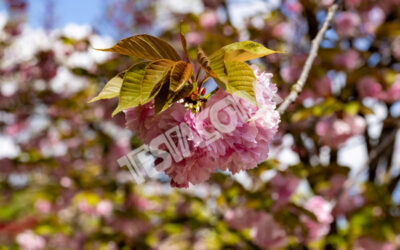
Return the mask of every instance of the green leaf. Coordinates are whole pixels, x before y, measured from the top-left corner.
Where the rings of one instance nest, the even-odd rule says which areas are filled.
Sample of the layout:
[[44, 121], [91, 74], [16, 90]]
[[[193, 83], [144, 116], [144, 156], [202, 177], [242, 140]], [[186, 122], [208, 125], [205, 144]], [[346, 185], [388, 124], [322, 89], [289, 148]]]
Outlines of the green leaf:
[[352, 102], [346, 103], [344, 106], [344, 112], [348, 114], [355, 115], [359, 112], [361, 105], [359, 102], [354, 101]]
[[294, 113], [291, 117], [291, 121], [295, 123], [296, 122], [298, 122], [304, 120], [310, 116], [312, 115], [312, 110], [310, 109], [301, 109], [303, 110], [299, 110]]
[[170, 90], [174, 92], [175, 92], [179, 91], [188, 80], [189, 80], [193, 73], [193, 70], [191, 64], [183, 61], [179, 61], [177, 62], [176, 62], [172, 69], [172, 71], [170, 77]]
[[227, 68], [225, 64], [226, 61], [230, 61], [243, 62], [275, 53], [279, 53], [281, 52], [271, 50], [258, 43], [250, 41], [245, 41], [241, 42], [238, 42], [227, 45], [220, 49], [215, 52], [210, 56], [209, 63], [211, 70], [215, 74], [214, 76], [210, 74], [212, 77], [216, 78], [217, 82], [221, 87], [225, 89], [227, 88], [226, 84], [228, 83]]
[[120, 73], [109, 81], [104, 87], [100, 93], [95, 97], [89, 101], [89, 103], [104, 99], [110, 99], [118, 96], [119, 95], [123, 80], [124, 73]]
[[97, 50], [109, 52], [113, 52], [138, 58], [150, 60], [169, 59], [175, 61], [179, 61], [180, 57], [173, 47], [165, 41], [160, 39], [156, 37], [145, 34], [141, 34], [123, 39], [113, 46], [113, 47], [105, 49], [97, 49]]
[[167, 78], [166, 77], [174, 63], [170, 60], [164, 59], [151, 62], [143, 62], [135, 65], [126, 72], [124, 78], [120, 93], [118, 108], [113, 112], [113, 116], [123, 110], [140, 105], [144, 104], [151, 100], [158, 92]]
[[226, 91], [232, 94], [246, 99], [257, 106], [255, 95], [254, 88], [256, 82], [256, 78], [254, 74], [252, 69], [246, 63], [237, 61], [225, 61], [228, 78], [228, 81], [226, 85]]
[[201, 47], [198, 47], [197, 52], [197, 59], [202, 69], [208, 74], [212, 77], [216, 78], [217, 76], [213, 71], [211, 68], [210, 64], [210, 60], [203, 50], [202, 51]]
[[265, 47], [261, 44], [251, 41], [241, 41], [243, 42], [239, 42], [233, 43], [223, 47], [222, 49], [225, 53], [225, 60], [231, 60], [240, 61], [242, 62], [254, 59], [272, 54], [277, 53], [281, 53], [278, 51], [271, 50]]

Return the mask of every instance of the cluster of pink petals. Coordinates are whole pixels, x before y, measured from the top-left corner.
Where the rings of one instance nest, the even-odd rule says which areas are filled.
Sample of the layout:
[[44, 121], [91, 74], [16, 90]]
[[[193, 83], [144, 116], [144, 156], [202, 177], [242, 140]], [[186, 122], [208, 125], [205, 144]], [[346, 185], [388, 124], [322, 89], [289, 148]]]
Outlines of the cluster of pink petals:
[[400, 60], [400, 37], [398, 37], [394, 39], [391, 45], [392, 52], [394, 57], [398, 60]]
[[337, 149], [340, 145], [346, 141], [351, 137], [362, 134], [365, 130], [366, 126], [365, 120], [360, 116], [345, 115], [344, 119], [339, 119], [333, 115], [324, 118], [317, 123], [316, 128], [316, 133], [320, 136], [323, 143], [328, 146], [332, 148]]
[[291, 65], [287, 65], [281, 68], [280, 73], [281, 76], [285, 82], [290, 83], [295, 81], [300, 77], [301, 71], [301, 67], [300, 67], [294, 63], [289, 64]]
[[[272, 34], [274, 37], [284, 40], [288, 40], [292, 39], [293, 35], [293, 31], [294, 27], [291, 23], [286, 22], [282, 22], [273, 27]], [[286, 73], [285, 71], [284, 75]]]
[[237, 230], [250, 229], [250, 235], [254, 243], [260, 247], [265, 248], [272, 249], [284, 247], [287, 243], [287, 236], [286, 232], [279, 223], [275, 221], [272, 215], [265, 212], [260, 211], [258, 212], [250, 209], [239, 208], [227, 211], [224, 216], [224, 220], [227, 222], [230, 227]]
[[391, 85], [389, 89], [385, 90], [383, 90], [382, 85], [373, 77], [368, 76], [364, 77], [357, 83], [357, 87], [360, 97], [363, 98], [369, 97], [373, 98], [390, 103], [393, 103], [400, 100], [400, 75], [396, 75], [395, 82]]
[[271, 249], [280, 248], [286, 246], [288, 242], [286, 231], [281, 227], [279, 223], [277, 223], [271, 215], [266, 213], [262, 213], [259, 219], [251, 229], [250, 234], [255, 244], [262, 248], [266, 248]]
[[[257, 211], [247, 208], [237, 208], [232, 210], [228, 210], [224, 215], [224, 219], [231, 228], [238, 230], [250, 229], [250, 235], [255, 244], [262, 248], [271, 249], [280, 248], [286, 246], [288, 242], [288, 236], [284, 228], [273, 218], [272, 214], [262, 211]], [[334, 219], [332, 213], [333, 208], [332, 204], [320, 196], [314, 196], [307, 201], [304, 208], [314, 214], [316, 218], [312, 218], [308, 215], [304, 214], [299, 215], [300, 220], [307, 230], [307, 234], [296, 234], [301, 241], [315, 241], [328, 234], [330, 226]]]
[[[359, 194], [351, 195], [347, 193], [339, 194], [342, 188], [347, 179], [346, 175], [340, 174], [334, 174], [329, 180], [329, 185], [324, 188], [318, 192], [324, 199], [330, 200], [337, 199], [336, 205], [334, 207], [332, 212], [333, 216], [346, 215], [352, 212], [360, 207], [364, 204], [364, 198]], [[336, 197], [340, 194], [339, 198]]]
[[355, 247], [354, 249], [359, 250], [393, 250], [397, 249], [395, 244], [388, 242], [383, 242], [370, 238], [366, 236], [362, 236], [364, 237], [361, 237], [356, 240]]
[[272, 191], [272, 197], [275, 201], [275, 206], [278, 207], [287, 203], [290, 199], [292, 195], [296, 190], [300, 182], [300, 180], [297, 176], [290, 174], [284, 175], [280, 173], [278, 173], [269, 181]]
[[345, 2], [346, 6], [350, 8], [354, 8], [359, 6], [361, 2], [361, 0], [345, 0]]
[[293, 1], [288, 1], [285, 3], [285, 7], [288, 8], [286, 9], [293, 13], [300, 13], [303, 9], [303, 8], [302, 4], [295, 0]]
[[349, 50], [345, 52], [338, 55], [333, 58], [333, 63], [338, 66], [341, 67], [345, 68], [347, 70], [353, 70], [360, 66], [361, 62], [360, 57], [360, 53], [355, 50]]
[[359, 94], [361, 98], [371, 97], [373, 98], [377, 98], [381, 95], [382, 91], [382, 85], [373, 77], [369, 76], [365, 76], [358, 81], [357, 85], [357, 89]]
[[103, 217], [107, 218], [111, 216], [112, 214], [113, 208], [113, 204], [111, 201], [107, 200], [101, 200], [96, 206], [95, 211], [96, 209], [96, 214]]
[[[250, 115], [250, 119], [244, 121], [237, 116], [237, 123], [235, 129], [229, 133], [220, 133], [221, 137], [205, 147], [203, 141], [197, 138], [205, 138], [207, 133], [214, 133], [218, 130], [213, 126], [208, 115], [204, 115], [205, 110], [209, 109], [217, 102], [232, 95], [221, 89], [209, 98], [204, 109], [195, 114], [185, 108], [183, 104], [176, 103], [160, 114], [155, 115], [153, 102], [134, 108], [126, 110], [127, 127], [135, 133], [144, 144], [149, 144], [151, 140], [170, 129], [183, 123], [187, 124], [194, 134], [188, 137], [188, 142], [192, 155], [178, 162], [175, 162], [164, 172], [171, 177], [171, 185], [179, 187], [187, 187], [189, 183], [196, 184], [207, 180], [216, 169], [228, 170], [232, 173], [254, 168], [268, 157], [269, 145], [278, 129], [280, 117], [276, 109], [277, 88], [271, 81], [272, 75], [253, 69], [257, 78], [256, 89], [256, 98], [259, 108], [244, 99], [238, 98], [241, 108]], [[217, 114], [220, 121], [226, 120], [229, 116], [224, 109]]]
[[332, 211], [332, 206], [330, 203], [320, 196], [315, 196], [310, 198], [305, 205], [305, 208], [313, 213], [316, 217], [318, 221], [312, 220], [314, 219], [304, 215], [303, 214], [300, 218], [303, 223], [306, 227], [308, 231], [307, 235], [306, 240], [313, 241], [318, 239], [324, 236], [329, 232], [330, 226], [333, 220]]
[[330, 95], [332, 91], [332, 81], [330, 77], [326, 76], [325, 76], [318, 79], [314, 82], [314, 86], [316, 90], [316, 93], [320, 96], [325, 97]]
[[371, 34], [375, 33], [376, 29], [385, 21], [386, 15], [384, 11], [380, 8], [378, 7], [374, 7], [364, 14], [362, 19], [363, 25], [363, 31], [369, 34]]
[[46, 243], [45, 239], [41, 236], [36, 234], [32, 231], [31, 230], [27, 230], [22, 233], [21, 233], [16, 236], [16, 240], [20, 248], [26, 250], [37, 250], [44, 249], [46, 245]]
[[52, 206], [50, 202], [46, 200], [40, 199], [35, 202], [35, 207], [37, 211], [43, 214], [46, 214], [50, 212], [51, 210], [51, 206]]
[[[346, 11], [338, 13], [335, 18], [335, 29], [339, 36], [347, 38], [348, 37], [352, 37], [361, 34], [374, 34], [378, 27], [385, 21], [386, 15], [385, 11], [381, 8], [376, 6], [368, 10], [364, 11], [360, 14], [354, 11]], [[346, 1], [346, 4], [350, 7], [354, 7], [359, 5], [359, 1]]]
[[201, 33], [194, 31], [187, 33], [186, 36], [187, 43], [192, 46], [195, 46], [203, 42], [203, 37]]
[[206, 12], [201, 15], [199, 21], [201, 26], [206, 29], [210, 29], [212, 28], [216, 25], [218, 21], [218, 17], [216, 12], [212, 11], [208, 12]]
[[312, 89], [303, 89], [296, 101], [300, 103], [302, 103], [307, 100], [317, 100], [321, 98], [330, 96], [332, 92], [332, 82], [331, 78], [327, 76], [322, 76], [324, 77], [319, 78], [314, 81], [313, 82]]
[[228, 210], [224, 215], [224, 219], [230, 227], [236, 230], [241, 230], [252, 227], [254, 225], [258, 222], [260, 217], [263, 212], [259, 212], [251, 209], [245, 208], [237, 208], [233, 210]]
[[337, 217], [337, 216], [342, 215], [347, 215], [351, 213], [357, 209], [363, 206], [365, 201], [362, 195], [358, 194], [354, 195], [351, 195], [347, 193], [341, 195], [334, 208], [332, 212], [333, 215]]
[[360, 17], [357, 13], [353, 12], [340, 12], [335, 18], [335, 24], [336, 30], [339, 36], [346, 37], [350, 37], [356, 35], [358, 27], [361, 23], [361, 19]]
[[[345, 0], [346, 7], [353, 8], [357, 7], [361, 2], [361, 0]], [[333, 0], [321, 0], [320, 3], [321, 1], [322, 6], [327, 7], [331, 6], [335, 1]]]

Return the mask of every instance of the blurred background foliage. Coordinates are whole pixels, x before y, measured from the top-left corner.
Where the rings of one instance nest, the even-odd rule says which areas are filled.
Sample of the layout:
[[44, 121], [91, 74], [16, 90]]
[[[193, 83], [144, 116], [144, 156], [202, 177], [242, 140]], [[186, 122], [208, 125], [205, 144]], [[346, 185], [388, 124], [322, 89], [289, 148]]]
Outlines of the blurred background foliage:
[[[180, 51], [179, 30], [185, 32], [192, 60], [196, 58], [196, 48], [199, 44], [208, 55], [224, 45], [238, 40], [252, 40], [286, 53], [252, 61], [273, 74], [281, 96], [285, 96], [299, 76], [310, 46], [310, 41], [316, 34], [332, 0], [294, 0], [274, 1], [202, 0], [182, 1], [164, 0], [108, 0], [101, 6], [102, 16], [92, 27], [73, 24], [58, 28], [52, 26], [58, 17], [52, 11], [59, 1], [48, 1], [42, 28], [32, 28], [27, 22], [27, 10], [37, 2], [20, 0], [3, 0], [5, 10], [0, 19], [0, 249], [302, 249], [398, 249], [400, 242], [400, 146], [398, 140], [400, 109], [400, 0], [344, 0], [336, 14], [333, 27], [328, 30], [304, 90], [298, 99], [283, 116], [279, 133], [271, 146], [269, 159], [256, 169], [233, 176], [220, 172], [206, 183], [185, 189], [170, 188], [167, 176], [148, 180], [142, 185], [133, 184], [128, 171], [118, 166], [117, 159], [140, 145], [140, 141], [125, 128], [123, 113], [111, 119], [111, 113], [116, 105], [115, 100], [86, 104], [109, 80], [134, 62], [131, 58], [93, 51], [92, 47], [106, 47], [122, 37], [140, 33], [148, 33], [162, 37]], [[352, 175], [356, 184], [343, 193], [343, 183]], [[366, 170], [358, 177], [354, 173], [366, 166]], [[214, 85], [211, 81], [206, 83], [210, 90]], [[112, 39], [104, 30], [112, 30]]]

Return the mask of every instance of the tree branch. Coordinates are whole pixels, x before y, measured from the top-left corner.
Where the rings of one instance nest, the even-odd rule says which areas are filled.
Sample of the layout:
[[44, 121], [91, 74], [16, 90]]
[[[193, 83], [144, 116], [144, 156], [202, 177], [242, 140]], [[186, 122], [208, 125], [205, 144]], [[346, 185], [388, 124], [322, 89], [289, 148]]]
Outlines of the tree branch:
[[284, 113], [291, 103], [295, 101], [302, 90], [305, 84], [307, 79], [313, 63], [318, 53], [319, 47], [322, 40], [328, 27], [329, 27], [338, 8], [338, 3], [334, 3], [329, 9], [325, 20], [321, 28], [315, 38], [313, 39], [310, 52], [304, 66], [299, 79], [292, 87], [292, 89], [288, 96], [284, 100], [278, 109], [279, 113], [282, 114]]
[[337, 202], [343, 194], [347, 193], [347, 192], [356, 182], [358, 177], [359, 177], [363, 174], [365, 170], [367, 170], [370, 163], [379, 157], [381, 153], [385, 151], [385, 150], [390, 144], [394, 142], [397, 133], [397, 129], [395, 129], [383, 139], [383, 140], [376, 148], [371, 151], [368, 159], [364, 165], [357, 171], [353, 177], [349, 177], [344, 184], [336, 196], [336, 198], [333, 202]]

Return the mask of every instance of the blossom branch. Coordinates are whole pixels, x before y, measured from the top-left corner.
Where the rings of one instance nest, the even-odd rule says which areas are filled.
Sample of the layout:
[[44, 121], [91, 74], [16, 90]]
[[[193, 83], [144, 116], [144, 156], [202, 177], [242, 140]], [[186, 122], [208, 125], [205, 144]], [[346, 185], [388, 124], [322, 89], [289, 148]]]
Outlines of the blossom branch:
[[318, 53], [319, 47], [322, 40], [326, 31], [330, 25], [336, 12], [338, 8], [338, 3], [334, 3], [329, 9], [325, 20], [321, 28], [314, 39], [313, 38], [311, 49], [302, 71], [300, 76], [297, 82], [292, 86], [292, 90], [279, 107], [278, 110], [280, 114], [284, 113], [291, 103], [295, 101], [302, 90], [305, 84], [307, 79], [313, 63]]

